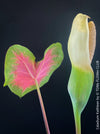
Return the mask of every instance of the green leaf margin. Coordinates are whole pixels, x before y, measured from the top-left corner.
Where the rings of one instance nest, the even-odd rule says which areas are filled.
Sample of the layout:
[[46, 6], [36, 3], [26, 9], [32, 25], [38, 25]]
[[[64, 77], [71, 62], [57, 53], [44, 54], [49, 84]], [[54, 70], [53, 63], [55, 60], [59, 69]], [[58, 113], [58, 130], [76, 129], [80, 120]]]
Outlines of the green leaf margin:
[[[30, 60], [33, 60], [31, 61], [35, 62], [35, 57], [31, 51], [25, 47], [17, 44], [14, 45], [11, 46], [11, 48], [10, 46], [6, 54], [4, 68], [4, 73], [5, 79], [4, 86], [8, 86], [12, 92], [16, 95], [17, 95], [21, 98], [22, 97], [28, 93], [36, 89], [36, 85], [35, 87], [34, 85], [28, 88], [23, 92], [22, 91], [18, 86], [14, 86], [11, 84], [10, 83], [13, 79], [13, 75], [9, 75], [9, 74], [12, 70], [12, 66], [11, 68], [12, 62], [13, 64], [15, 60], [13, 59], [14, 55], [13, 52], [14, 50], [17, 54], [21, 52], [24, 53], [25, 56], [29, 56]], [[56, 65], [53, 65], [50, 70], [50, 74], [49, 72], [48, 76], [44, 77], [44, 78], [41, 82], [39, 87], [41, 87], [49, 81], [50, 77], [53, 73], [61, 64], [63, 60], [64, 56], [61, 43], [57, 42], [58, 43], [54, 43], [48, 47], [45, 51], [44, 55], [45, 57], [45, 55], [49, 49], [53, 49], [52, 55], [54, 54], [59, 56], [52, 59], [55, 61]], [[44, 59], [43, 57], [42, 61]]]

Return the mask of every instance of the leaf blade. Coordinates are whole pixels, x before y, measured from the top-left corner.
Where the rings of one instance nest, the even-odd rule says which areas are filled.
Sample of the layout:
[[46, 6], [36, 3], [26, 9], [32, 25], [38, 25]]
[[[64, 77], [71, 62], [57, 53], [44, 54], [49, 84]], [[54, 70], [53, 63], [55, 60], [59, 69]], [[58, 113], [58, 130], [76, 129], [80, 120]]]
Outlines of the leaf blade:
[[[27, 56], [28, 55], [30, 59], [30, 60], [34, 62], [35, 61], [35, 57], [30, 51], [30, 50], [22, 46], [16, 44], [16, 45], [11, 46], [8, 50], [5, 58], [5, 66], [4, 70], [5, 80], [4, 86], [8, 85], [12, 92], [20, 97], [23, 96], [23, 92], [22, 92], [23, 90], [21, 88], [21, 84], [22, 80], [21, 82], [20, 79], [21, 77], [18, 75], [18, 73], [17, 71], [24, 71], [20, 69], [22, 69], [20, 66], [19, 70], [17, 70], [16, 69], [16, 65], [18, 68], [18, 65], [21, 65], [17, 63], [21, 61], [19, 60], [16, 64], [16, 59], [18, 60], [19, 57], [23, 55], [19, 55], [22, 54], [25, 56], [26, 56], [26, 57], [23, 57], [27, 59]], [[18, 87], [17, 85], [18, 83], [14, 85], [13, 83], [12, 85], [12, 81], [15, 82], [13, 81], [14, 79], [15, 78], [17, 83], [18, 79], [18, 78], [16, 78], [18, 76], [19, 76], [19, 83], [20, 86]], [[34, 86], [30, 89], [31, 88], [27, 88], [27, 92], [28, 92], [34, 89], [36, 87]], [[27, 82], [23, 81], [23, 83], [23, 84]], [[20, 76], [21, 74], [21, 72], [19, 72]], [[25, 72], [25, 67], [24, 70]], [[25, 77], [25, 74], [24, 75]]]
[[[51, 56], [52, 59], [47, 60], [50, 61], [48, 62], [52, 64], [51, 65], [49, 69], [47, 71], [47, 75], [43, 78], [41, 82], [38, 81], [40, 87], [41, 87], [46, 83], [48, 82], [50, 78], [53, 73], [61, 64], [64, 57], [63, 50], [62, 49], [62, 45], [58, 42], [56, 43], [54, 43], [48, 47], [45, 51], [43, 60], [40, 61], [40, 62], [44, 60], [46, 59], [44, 58], [51, 58], [49, 56]], [[49, 65], [47, 64], [43, 64], [45, 65], [41, 68], [46, 69], [44, 67]], [[48, 56], [48, 53], [49, 51], [49, 54], [52, 54]]]
[[12, 92], [20, 97], [22, 97], [26, 94], [30, 92], [35, 89], [36, 89], [36, 85], [35, 81], [37, 80], [39, 84], [39, 87], [41, 87], [46, 83], [49, 81], [50, 77], [55, 70], [61, 65], [63, 58], [64, 57], [62, 47], [60, 43], [55, 43], [53, 44], [47, 48], [44, 54], [44, 58], [40, 61], [36, 63], [35, 61], [35, 57], [30, 51], [30, 50], [22, 46], [18, 45], [14, 45], [9, 48], [6, 55], [5, 62], [5, 70], [4, 68], [5, 81], [4, 86], [8, 85], [8, 86]]

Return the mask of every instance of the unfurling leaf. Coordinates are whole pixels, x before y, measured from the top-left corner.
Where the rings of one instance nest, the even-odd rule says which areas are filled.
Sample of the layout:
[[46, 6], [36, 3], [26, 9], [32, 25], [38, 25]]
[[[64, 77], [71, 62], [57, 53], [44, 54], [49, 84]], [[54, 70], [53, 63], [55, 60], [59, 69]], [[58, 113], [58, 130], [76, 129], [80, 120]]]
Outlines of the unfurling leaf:
[[91, 64], [95, 49], [96, 41], [96, 32], [95, 25], [93, 21], [90, 21], [88, 24], [88, 16], [80, 13], [75, 17], [73, 22], [71, 31], [68, 43], [68, 51], [72, 66], [72, 69], [68, 85], [68, 90], [71, 97], [71, 98], [73, 105], [77, 105], [78, 108], [80, 112], [82, 112], [87, 103], [88, 100], [91, 92], [94, 78], [94, 74], [92, 69]]
[[8, 85], [8, 86], [12, 92], [20, 97], [22, 97], [29, 92], [35, 89], [36, 89], [36, 80], [38, 83], [39, 87], [43, 86], [46, 82], [47, 83], [50, 77], [55, 70], [61, 65], [63, 58], [63, 54], [62, 47], [60, 43], [55, 43], [53, 44], [47, 48], [44, 54], [44, 58], [41, 61], [37, 62], [35, 61], [35, 57], [30, 50], [20, 45], [14, 45], [9, 48], [6, 54], [5, 61], [5, 70], [4, 68], [5, 81], [4, 86]]
[[76, 128], [76, 134], [81, 134], [81, 123], [80, 118], [81, 114], [85, 107], [87, 103], [91, 93], [94, 79], [94, 75], [93, 70], [91, 66], [91, 64], [93, 57], [95, 49], [96, 43], [96, 30], [95, 25], [93, 21], [90, 21], [88, 24], [88, 18], [90, 18], [86, 15], [80, 13], [74, 18], [71, 31], [68, 42], [68, 51], [72, 66], [71, 72], [68, 84], [68, 91], [71, 98], [72, 103], [73, 107], [75, 120]]

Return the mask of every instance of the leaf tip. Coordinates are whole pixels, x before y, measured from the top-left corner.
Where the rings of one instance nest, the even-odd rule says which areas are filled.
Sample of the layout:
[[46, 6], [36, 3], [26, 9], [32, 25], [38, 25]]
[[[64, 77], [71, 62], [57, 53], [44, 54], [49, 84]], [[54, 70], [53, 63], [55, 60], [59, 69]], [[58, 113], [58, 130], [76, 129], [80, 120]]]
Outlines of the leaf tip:
[[3, 87], [7, 86], [7, 84], [8, 83], [4, 82]]

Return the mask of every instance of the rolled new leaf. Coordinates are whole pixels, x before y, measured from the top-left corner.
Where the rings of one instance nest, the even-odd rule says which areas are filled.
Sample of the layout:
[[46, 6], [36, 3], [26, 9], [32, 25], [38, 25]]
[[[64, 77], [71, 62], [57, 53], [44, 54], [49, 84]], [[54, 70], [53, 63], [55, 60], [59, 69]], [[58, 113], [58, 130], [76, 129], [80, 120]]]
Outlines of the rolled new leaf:
[[93, 70], [91, 66], [91, 64], [94, 53], [96, 41], [96, 34], [95, 25], [93, 21], [90, 21], [88, 24], [88, 18], [90, 18], [86, 15], [80, 13], [74, 18], [71, 31], [68, 42], [68, 51], [72, 66], [71, 72], [68, 84], [68, 91], [70, 95], [73, 107], [75, 119], [76, 127], [76, 132], [77, 134], [81, 134], [81, 129], [80, 116], [88, 101], [89, 97], [91, 93], [92, 88], [94, 79], [94, 75]]

